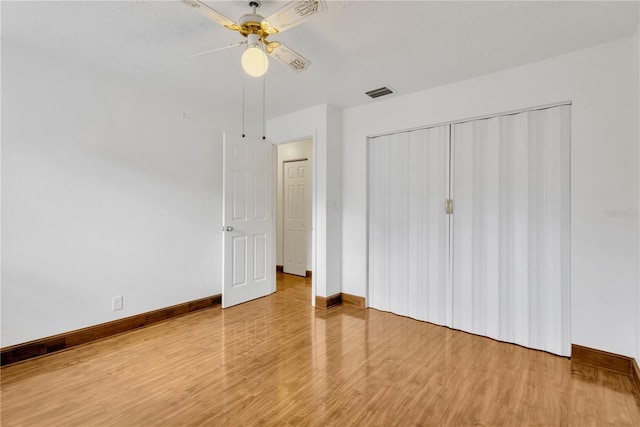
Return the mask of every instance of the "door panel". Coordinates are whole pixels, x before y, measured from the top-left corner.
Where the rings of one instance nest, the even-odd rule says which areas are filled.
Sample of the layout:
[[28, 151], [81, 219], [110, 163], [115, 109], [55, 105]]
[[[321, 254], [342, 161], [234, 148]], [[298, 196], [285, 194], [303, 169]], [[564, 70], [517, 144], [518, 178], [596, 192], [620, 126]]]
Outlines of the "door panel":
[[562, 106], [458, 124], [453, 127], [453, 178], [452, 189], [455, 206], [453, 217], [453, 328], [566, 356], [570, 355], [569, 295], [570, 163], [570, 106]]
[[268, 249], [267, 246], [267, 239], [265, 234], [261, 234], [259, 235], [254, 235], [254, 266], [253, 270], [254, 274], [253, 280], [258, 281], [265, 280], [267, 273], [267, 263], [266, 258]]
[[449, 325], [448, 296], [450, 289], [448, 275], [449, 221], [445, 211], [445, 202], [448, 192], [449, 125], [426, 129], [373, 138], [369, 141], [369, 285], [368, 302], [371, 307], [442, 325]]
[[247, 172], [243, 170], [233, 172], [233, 191], [232, 195], [233, 211], [233, 220], [247, 220], [247, 215], [246, 203], [247, 185], [246, 178]]
[[267, 142], [235, 137], [225, 134], [224, 141], [223, 249], [223, 272], [222, 305], [225, 308], [270, 294], [274, 291], [275, 275], [273, 256], [273, 237], [272, 190], [273, 146]]
[[232, 241], [233, 261], [232, 263], [233, 267], [233, 273], [232, 286], [236, 287], [239, 286], [243, 286], [247, 284], [246, 280], [247, 266], [247, 240], [246, 236], [231, 236]]

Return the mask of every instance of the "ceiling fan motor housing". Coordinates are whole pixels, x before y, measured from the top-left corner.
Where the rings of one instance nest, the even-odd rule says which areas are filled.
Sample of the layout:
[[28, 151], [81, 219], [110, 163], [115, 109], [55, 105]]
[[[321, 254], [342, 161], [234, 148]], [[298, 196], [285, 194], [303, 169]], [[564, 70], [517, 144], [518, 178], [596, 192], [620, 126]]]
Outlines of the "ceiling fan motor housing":
[[249, 13], [241, 16], [238, 23], [241, 28], [240, 28], [239, 32], [245, 37], [247, 37], [251, 34], [257, 34], [262, 41], [269, 36], [269, 32], [265, 31], [261, 23], [264, 19], [261, 15], [253, 13]]

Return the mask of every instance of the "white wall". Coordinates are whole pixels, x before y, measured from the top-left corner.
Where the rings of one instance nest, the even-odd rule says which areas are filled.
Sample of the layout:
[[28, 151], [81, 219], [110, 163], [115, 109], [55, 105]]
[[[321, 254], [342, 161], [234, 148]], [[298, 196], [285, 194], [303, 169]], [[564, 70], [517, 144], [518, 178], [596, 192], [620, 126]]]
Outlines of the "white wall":
[[[216, 294], [221, 293], [221, 206], [222, 124], [234, 124], [235, 118], [188, 99], [105, 74], [2, 40], [2, 347]], [[111, 297], [124, 295], [124, 311], [111, 311]]]
[[315, 303], [315, 295], [325, 297], [341, 292], [341, 193], [341, 111], [334, 106], [320, 105], [272, 119], [267, 122], [267, 138], [277, 144], [285, 143], [311, 137], [313, 141], [313, 176], [314, 188], [313, 217], [314, 237], [312, 295], [312, 302]]
[[[297, 141], [285, 144], [277, 145], [277, 222], [276, 239], [277, 243], [276, 254], [276, 265], [284, 265], [284, 184], [283, 180], [284, 170], [284, 163], [289, 161], [309, 159], [310, 164], [313, 164], [312, 143], [312, 139], [306, 139], [301, 141]], [[306, 270], [312, 270], [312, 231], [311, 227], [307, 227], [307, 257]], [[312, 212], [311, 197], [304, 201], [308, 203], [306, 212]], [[313, 179], [311, 176], [310, 184], [310, 188], [313, 188]]]
[[527, 65], [437, 88], [345, 110], [343, 116], [343, 181], [342, 292], [366, 296], [367, 255], [366, 236], [366, 136], [572, 100], [572, 175], [571, 338], [573, 343], [631, 356], [637, 355], [640, 343], [638, 332], [639, 317], [639, 284], [638, 218], [634, 214], [638, 206], [638, 37], [631, 37]]

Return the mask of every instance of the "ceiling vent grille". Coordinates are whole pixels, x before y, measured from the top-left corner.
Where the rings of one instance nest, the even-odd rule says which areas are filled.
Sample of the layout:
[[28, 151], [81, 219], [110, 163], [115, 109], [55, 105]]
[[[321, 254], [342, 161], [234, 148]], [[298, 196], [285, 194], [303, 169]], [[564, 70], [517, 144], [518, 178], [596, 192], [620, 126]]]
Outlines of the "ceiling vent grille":
[[370, 96], [372, 98], [377, 98], [383, 96], [388, 95], [393, 93], [393, 91], [387, 87], [383, 87], [376, 89], [366, 92], [366, 95]]

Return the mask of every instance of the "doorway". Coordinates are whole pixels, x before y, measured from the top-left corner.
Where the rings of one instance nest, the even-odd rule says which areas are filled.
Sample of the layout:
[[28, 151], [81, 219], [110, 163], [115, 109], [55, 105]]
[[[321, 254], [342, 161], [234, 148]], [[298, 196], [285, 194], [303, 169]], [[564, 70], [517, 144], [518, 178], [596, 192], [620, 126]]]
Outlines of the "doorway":
[[312, 227], [313, 189], [312, 174], [313, 154], [312, 139], [306, 139], [277, 146], [277, 202], [276, 249], [276, 269], [286, 273], [309, 277], [312, 273]]

